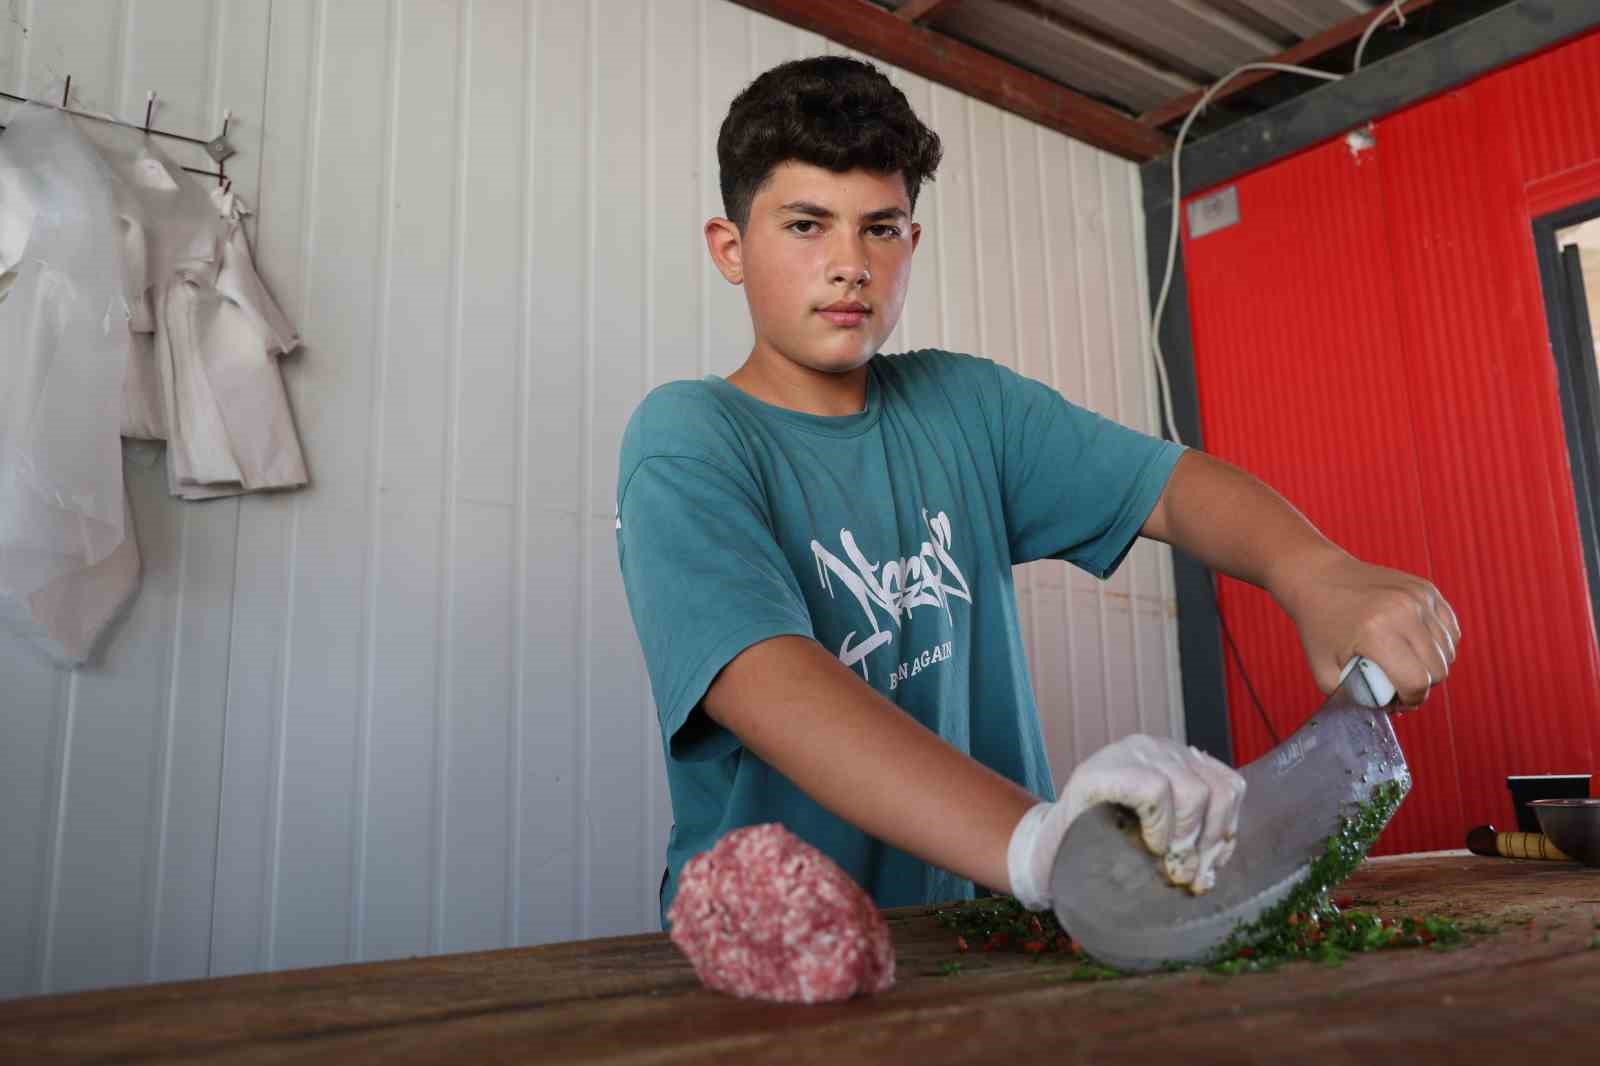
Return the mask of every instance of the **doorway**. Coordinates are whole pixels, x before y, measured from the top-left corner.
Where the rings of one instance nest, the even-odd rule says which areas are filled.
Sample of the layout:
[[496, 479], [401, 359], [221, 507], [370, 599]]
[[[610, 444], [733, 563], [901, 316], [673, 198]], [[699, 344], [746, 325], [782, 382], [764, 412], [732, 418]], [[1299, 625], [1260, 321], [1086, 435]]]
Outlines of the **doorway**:
[[[1534, 221], [1535, 239], [1553, 354], [1555, 358], [1589, 588], [1591, 612], [1600, 611], [1600, 365], [1596, 365], [1600, 344], [1600, 203], [1600, 198], [1550, 214]], [[1596, 614], [1596, 627], [1600, 632], [1600, 614]]]

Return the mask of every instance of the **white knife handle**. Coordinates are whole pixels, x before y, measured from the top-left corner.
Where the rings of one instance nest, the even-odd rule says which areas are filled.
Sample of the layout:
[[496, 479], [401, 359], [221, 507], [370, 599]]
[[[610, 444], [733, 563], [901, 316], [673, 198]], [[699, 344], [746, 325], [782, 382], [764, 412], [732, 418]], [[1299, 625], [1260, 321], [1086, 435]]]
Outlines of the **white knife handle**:
[[1359, 669], [1376, 702], [1373, 706], [1381, 708], [1393, 703], [1396, 697], [1396, 689], [1387, 676], [1376, 663], [1362, 656], [1355, 656], [1346, 663], [1340, 675], [1339, 681], [1341, 685], [1352, 671]]

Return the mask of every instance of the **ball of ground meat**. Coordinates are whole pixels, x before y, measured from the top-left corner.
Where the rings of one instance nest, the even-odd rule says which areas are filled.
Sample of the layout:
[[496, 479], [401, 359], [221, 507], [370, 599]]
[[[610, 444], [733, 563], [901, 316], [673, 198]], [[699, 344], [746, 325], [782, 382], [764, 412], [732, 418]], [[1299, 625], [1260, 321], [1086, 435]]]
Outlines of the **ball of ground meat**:
[[672, 941], [686, 954], [704, 986], [736, 996], [786, 1002], [814, 1003], [844, 1000], [857, 994], [881, 992], [894, 984], [895, 957], [888, 926], [870, 898], [835, 862], [775, 822], [735, 830], [725, 835], [711, 850], [691, 858], [680, 874], [678, 891], [668, 915]]

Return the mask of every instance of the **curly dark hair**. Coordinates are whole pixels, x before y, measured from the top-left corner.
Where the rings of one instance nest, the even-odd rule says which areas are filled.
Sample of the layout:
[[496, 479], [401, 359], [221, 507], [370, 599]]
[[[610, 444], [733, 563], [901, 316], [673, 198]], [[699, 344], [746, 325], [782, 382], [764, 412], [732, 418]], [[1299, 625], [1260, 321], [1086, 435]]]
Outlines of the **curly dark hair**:
[[726, 216], [744, 231], [755, 195], [777, 166], [794, 160], [841, 173], [858, 168], [883, 174], [902, 174], [913, 211], [922, 182], [931, 180], [943, 154], [939, 137], [917, 118], [904, 95], [874, 65], [847, 57], [821, 56], [786, 62], [763, 73], [733, 100], [719, 131], [717, 146], [721, 190]]

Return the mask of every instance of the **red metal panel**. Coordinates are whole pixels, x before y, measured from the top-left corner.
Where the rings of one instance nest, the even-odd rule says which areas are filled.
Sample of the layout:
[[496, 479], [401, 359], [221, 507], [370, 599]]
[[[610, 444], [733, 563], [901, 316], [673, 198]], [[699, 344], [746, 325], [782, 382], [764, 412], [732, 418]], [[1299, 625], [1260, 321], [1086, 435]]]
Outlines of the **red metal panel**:
[[[1460, 612], [1467, 635], [1450, 684], [1466, 821], [1504, 825], [1515, 819], [1503, 779], [1508, 774], [1593, 769], [1595, 711], [1600, 700], [1600, 656], [1590, 610], [1555, 368], [1550, 349], [1517, 153], [1509, 143], [1519, 125], [1496, 105], [1493, 86], [1481, 84], [1395, 116], [1379, 126], [1393, 272], [1403, 313], [1401, 341], [1412, 385], [1412, 420], [1424, 472], [1424, 507], [1433, 544], [1434, 579]], [[1439, 827], [1439, 843], [1459, 846], [1460, 824]]]
[[1557, 174], [1600, 158], [1600, 33], [1592, 33], [1480, 80], [1471, 87], [1476, 96], [1495, 96], [1505, 128], [1516, 148], [1518, 173], [1525, 182]]
[[[1238, 180], [1241, 222], [1185, 244], [1202, 425], [1208, 449], [1253, 471], [1281, 491], [1334, 539], [1363, 558], [1428, 576], [1458, 608], [1466, 634], [1453, 677], [1426, 707], [1398, 725], [1418, 787], [1380, 843], [1380, 852], [1459, 847], [1469, 824], [1512, 822], [1505, 774], [1593, 769], [1600, 742], [1600, 654], [1588, 601], [1569, 467], [1531, 235], [1530, 197], [1548, 211], [1571, 173], [1600, 161], [1600, 35], [1591, 35], [1379, 122], [1376, 147], [1356, 152], [1342, 138]], [[1228, 580], [1220, 591], [1222, 610], [1280, 735], [1296, 725], [1318, 702], [1292, 625], [1263, 593]], [[1252, 759], [1270, 744], [1231, 661], [1228, 688], [1237, 758]]]
[[1528, 218], [1537, 218], [1573, 206], [1600, 199], [1600, 156], [1595, 161], [1529, 183], [1524, 190]]
[[[1355, 151], [1339, 140], [1238, 182], [1241, 222], [1186, 245], [1202, 424], [1207, 450], [1251, 471], [1281, 491], [1329, 536], [1360, 557], [1411, 572], [1430, 575], [1429, 541], [1405, 369], [1397, 344], [1399, 314], [1389, 270], [1378, 151]], [[1218, 595], [1253, 681], [1279, 736], [1294, 730], [1320, 702], [1293, 625], [1264, 592], [1226, 580]], [[1397, 851], [1436, 847], [1429, 826], [1460, 823], [1461, 805], [1449, 726], [1453, 701], [1446, 694], [1400, 725], [1409, 759], [1416, 768], [1417, 787], [1383, 842]], [[1230, 663], [1228, 686], [1237, 760], [1248, 761], [1272, 746], [1235, 666]]]

